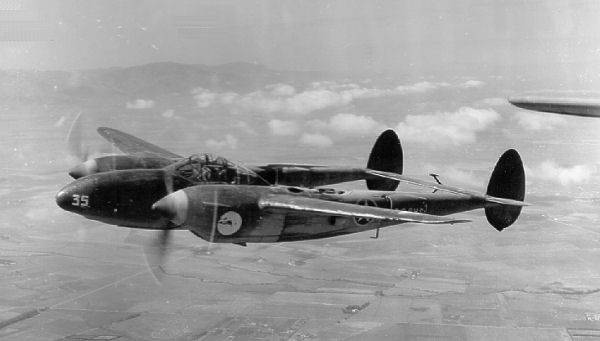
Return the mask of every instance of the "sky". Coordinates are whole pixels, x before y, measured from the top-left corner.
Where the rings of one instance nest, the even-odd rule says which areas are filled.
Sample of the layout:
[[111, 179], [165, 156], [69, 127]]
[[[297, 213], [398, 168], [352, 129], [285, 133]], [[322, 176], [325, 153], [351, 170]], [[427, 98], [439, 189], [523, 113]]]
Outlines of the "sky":
[[162, 61], [213, 65], [231, 62], [254, 62], [276, 69], [333, 71], [340, 72], [428, 74], [452, 68], [470, 69], [474, 67], [495, 70], [533, 65], [551, 68], [552, 72], [576, 76], [595, 82], [600, 64], [600, 20], [600, 3], [593, 0], [569, 1], [482, 0], [408, 1], [387, 0], [369, 1], [354, 0], [320, 1], [268, 0], [146, 1], [118, 0], [1, 0], [0, 8], [0, 69], [74, 70], [136, 65]]
[[[243, 164], [289, 163], [365, 167], [376, 136], [386, 129], [394, 129], [402, 142], [405, 175], [433, 181], [428, 175], [435, 172], [444, 184], [485, 192], [490, 175], [500, 155], [509, 148], [517, 149], [525, 165], [527, 203], [517, 223], [501, 235], [489, 227], [481, 210], [455, 216], [474, 220], [472, 224], [457, 228], [476, 240], [472, 244], [499, 249], [483, 254], [488, 260], [509, 246], [508, 266], [525, 253], [529, 259], [518, 274], [539, 265], [543, 275], [525, 279], [522, 288], [508, 285], [526, 293], [566, 292], [571, 287], [597, 292], [589, 276], [593, 261], [577, 254], [543, 267], [545, 255], [578, 249], [597, 250], [600, 211], [600, 119], [556, 115], [523, 110], [508, 104], [506, 97], [531, 91], [579, 93], [593, 91], [600, 99], [600, 0], [195, 0], [0, 0], [0, 202], [8, 216], [0, 224], [2, 241], [20, 246], [43, 244], [39, 266], [41, 280], [63, 273], [53, 254], [73, 248], [76, 262], [90, 257], [87, 245], [77, 241], [92, 240], [97, 247], [113, 246], [126, 230], [67, 214], [55, 204], [55, 194], [72, 180], [66, 172], [83, 160], [69, 153], [67, 138], [74, 119], [81, 114], [83, 154], [89, 159], [104, 153], [119, 153], [95, 132], [101, 126], [119, 129], [181, 155], [212, 153]], [[446, 247], [468, 245], [444, 226], [414, 232], [418, 245], [427, 245], [423, 251], [450, 250], [450, 258], [470, 254]], [[363, 181], [327, 186], [339, 189], [367, 189]], [[401, 183], [398, 191], [430, 191]], [[302, 244], [322, 257], [321, 246], [307, 242]], [[392, 243], [394, 252], [404, 256], [403, 243]], [[518, 236], [528, 236], [546, 244], [537, 246]], [[208, 245], [199, 240], [186, 240], [195, 248]], [[527, 252], [514, 254], [514, 245], [525, 245]], [[95, 270], [105, 277], [106, 261]], [[412, 236], [400, 234], [398, 240], [410, 243]], [[578, 239], [563, 239], [570, 230]], [[582, 258], [583, 263], [571, 262], [572, 257]], [[532, 284], [545, 283], [538, 292]], [[424, 263], [439, 268], [445, 263]], [[247, 252], [238, 247], [235, 256]], [[366, 240], [371, 233], [355, 237]]]
[[[486, 185], [489, 169], [504, 150], [517, 147], [524, 157], [533, 187], [542, 193], [550, 182], [552, 190], [576, 193], [600, 183], [600, 152], [598, 134], [600, 120], [572, 118], [528, 112], [511, 106], [505, 100], [508, 95], [531, 90], [600, 90], [600, 1], [451, 0], [445, 1], [346, 0], [332, 1], [247, 0], [189, 1], [78, 1], [4, 0], [0, 2], [0, 69], [61, 70], [73, 72], [63, 80], [47, 73], [37, 86], [48, 99], [31, 107], [22, 100], [15, 102], [18, 110], [44, 116], [46, 126], [34, 119], [22, 123], [24, 128], [54, 129], [61, 138], [78, 110], [88, 112], [90, 136], [98, 125], [117, 127], [183, 154], [198, 151], [214, 151], [241, 162], [309, 162], [363, 165], [372, 142], [383, 129], [392, 128], [398, 132], [406, 152], [408, 170], [415, 174], [441, 173], [462, 184]], [[162, 64], [143, 72], [106, 73], [102, 84], [87, 84], [85, 74], [72, 70], [138, 66], [155, 62], [169, 62], [212, 65], [243, 62], [264, 65], [255, 73], [233, 68], [231, 81], [191, 80]], [[54, 102], [62, 90], [73, 96], [80, 90], [101, 88], [107, 84], [119, 91], [82, 104], [80, 98], [70, 98], [66, 108]], [[37, 147], [6, 138], [7, 154], [15, 153], [17, 162], [34, 159]], [[0, 81], [1, 93], [17, 97], [30, 94], [30, 88], [20, 88], [18, 75], [14, 83]], [[289, 78], [272, 70], [320, 71]], [[160, 86], [182, 83], [177, 91]], [[4, 104], [5, 116], [15, 109]]]

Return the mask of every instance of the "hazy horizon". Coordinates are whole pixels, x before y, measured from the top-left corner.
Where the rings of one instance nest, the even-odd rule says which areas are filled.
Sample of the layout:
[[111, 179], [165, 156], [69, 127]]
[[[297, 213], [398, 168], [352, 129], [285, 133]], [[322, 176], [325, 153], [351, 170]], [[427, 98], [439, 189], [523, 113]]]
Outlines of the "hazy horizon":
[[469, 66], [493, 69], [513, 66], [544, 65], [556, 72], [568, 74], [573, 72], [598, 82], [596, 73], [590, 70], [590, 65], [597, 69], [600, 50], [596, 38], [600, 33], [600, 3], [593, 1], [480, 1], [472, 0], [450, 1], [403, 1], [381, 0], [370, 4], [358, 0], [310, 2], [255, 0], [242, 2], [230, 1], [177, 1], [165, 3], [158, 1], [71, 1], [14, 0], [0, 5], [0, 23], [6, 29], [0, 37], [0, 69], [72, 70], [130, 66], [156, 62], [173, 62], [214, 65], [231, 62], [251, 62], [277, 69], [346, 72], [430, 74], [449, 68]]

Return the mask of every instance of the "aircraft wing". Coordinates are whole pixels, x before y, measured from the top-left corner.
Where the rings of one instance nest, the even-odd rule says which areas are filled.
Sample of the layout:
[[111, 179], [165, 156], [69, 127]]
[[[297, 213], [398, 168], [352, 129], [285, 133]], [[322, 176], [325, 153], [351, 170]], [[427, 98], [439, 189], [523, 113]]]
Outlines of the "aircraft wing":
[[461, 219], [457, 219], [420, 213], [389, 209], [330, 201], [319, 199], [304, 197], [285, 195], [270, 195], [260, 200], [258, 205], [262, 208], [270, 208], [293, 212], [300, 212], [329, 215], [348, 217], [362, 218], [403, 222], [408, 222], [430, 224], [449, 224], [469, 222], [471, 220]]
[[107, 140], [114, 146], [123, 152], [127, 154], [147, 155], [156, 156], [167, 158], [182, 158], [180, 156], [148, 142], [136, 137], [118, 130], [106, 127], [101, 127], [97, 129], [99, 134]]
[[408, 183], [414, 185], [430, 188], [436, 190], [447, 192], [460, 195], [465, 195], [480, 199], [487, 202], [515, 206], [530, 206], [526, 202], [510, 199], [496, 197], [474, 191], [463, 189], [456, 187], [439, 184], [421, 180], [394, 173], [371, 170], [367, 170], [367, 173], [377, 176], [391, 179]]
[[511, 96], [508, 100], [510, 103], [518, 107], [531, 110], [568, 115], [591, 117], [600, 117], [600, 99], [566, 97], [556, 98], [545, 96], [529, 96]]

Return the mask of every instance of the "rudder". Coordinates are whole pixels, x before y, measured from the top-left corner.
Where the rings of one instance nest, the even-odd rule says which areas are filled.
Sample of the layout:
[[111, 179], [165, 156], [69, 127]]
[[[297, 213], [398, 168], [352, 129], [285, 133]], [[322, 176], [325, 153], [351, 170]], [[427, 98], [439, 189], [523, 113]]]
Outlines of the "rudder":
[[[396, 133], [393, 130], [389, 129], [382, 133], [377, 139], [371, 151], [367, 165], [367, 168], [374, 170], [397, 173], [402, 175], [403, 169], [403, 153], [400, 141]], [[376, 178], [366, 179], [367, 188], [370, 190], [393, 191], [397, 188], [399, 181], [387, 179]]]
[[[501, 156], [492, 173], [487, 189], [487, 195], [497, 197], [523, 201], [525, 196], [525, 174], [522, 160], [517, 151], [513, 149], [509, 149]], [[485, 211], [488, 222], [499, 231], [501, 231], [515, 222], [519, 216], [522, 208], [521, 206], [502, 205], [495, 204], [494, 205], [485, 207]]]

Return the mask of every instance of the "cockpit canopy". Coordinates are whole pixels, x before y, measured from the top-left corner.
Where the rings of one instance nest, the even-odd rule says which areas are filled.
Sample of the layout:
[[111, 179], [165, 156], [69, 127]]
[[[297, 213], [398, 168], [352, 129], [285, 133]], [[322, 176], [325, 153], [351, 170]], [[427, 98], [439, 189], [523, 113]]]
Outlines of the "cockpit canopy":
[[250, 170], [240, 165], [234, 163], [222, 157], [206, 153], [193, 155], [172, 165], [173, 169], [175, 175], [185, 179], [193, 183], [218, 183], [241, 184], [254, 184], [263, 181], [258, 175]]

